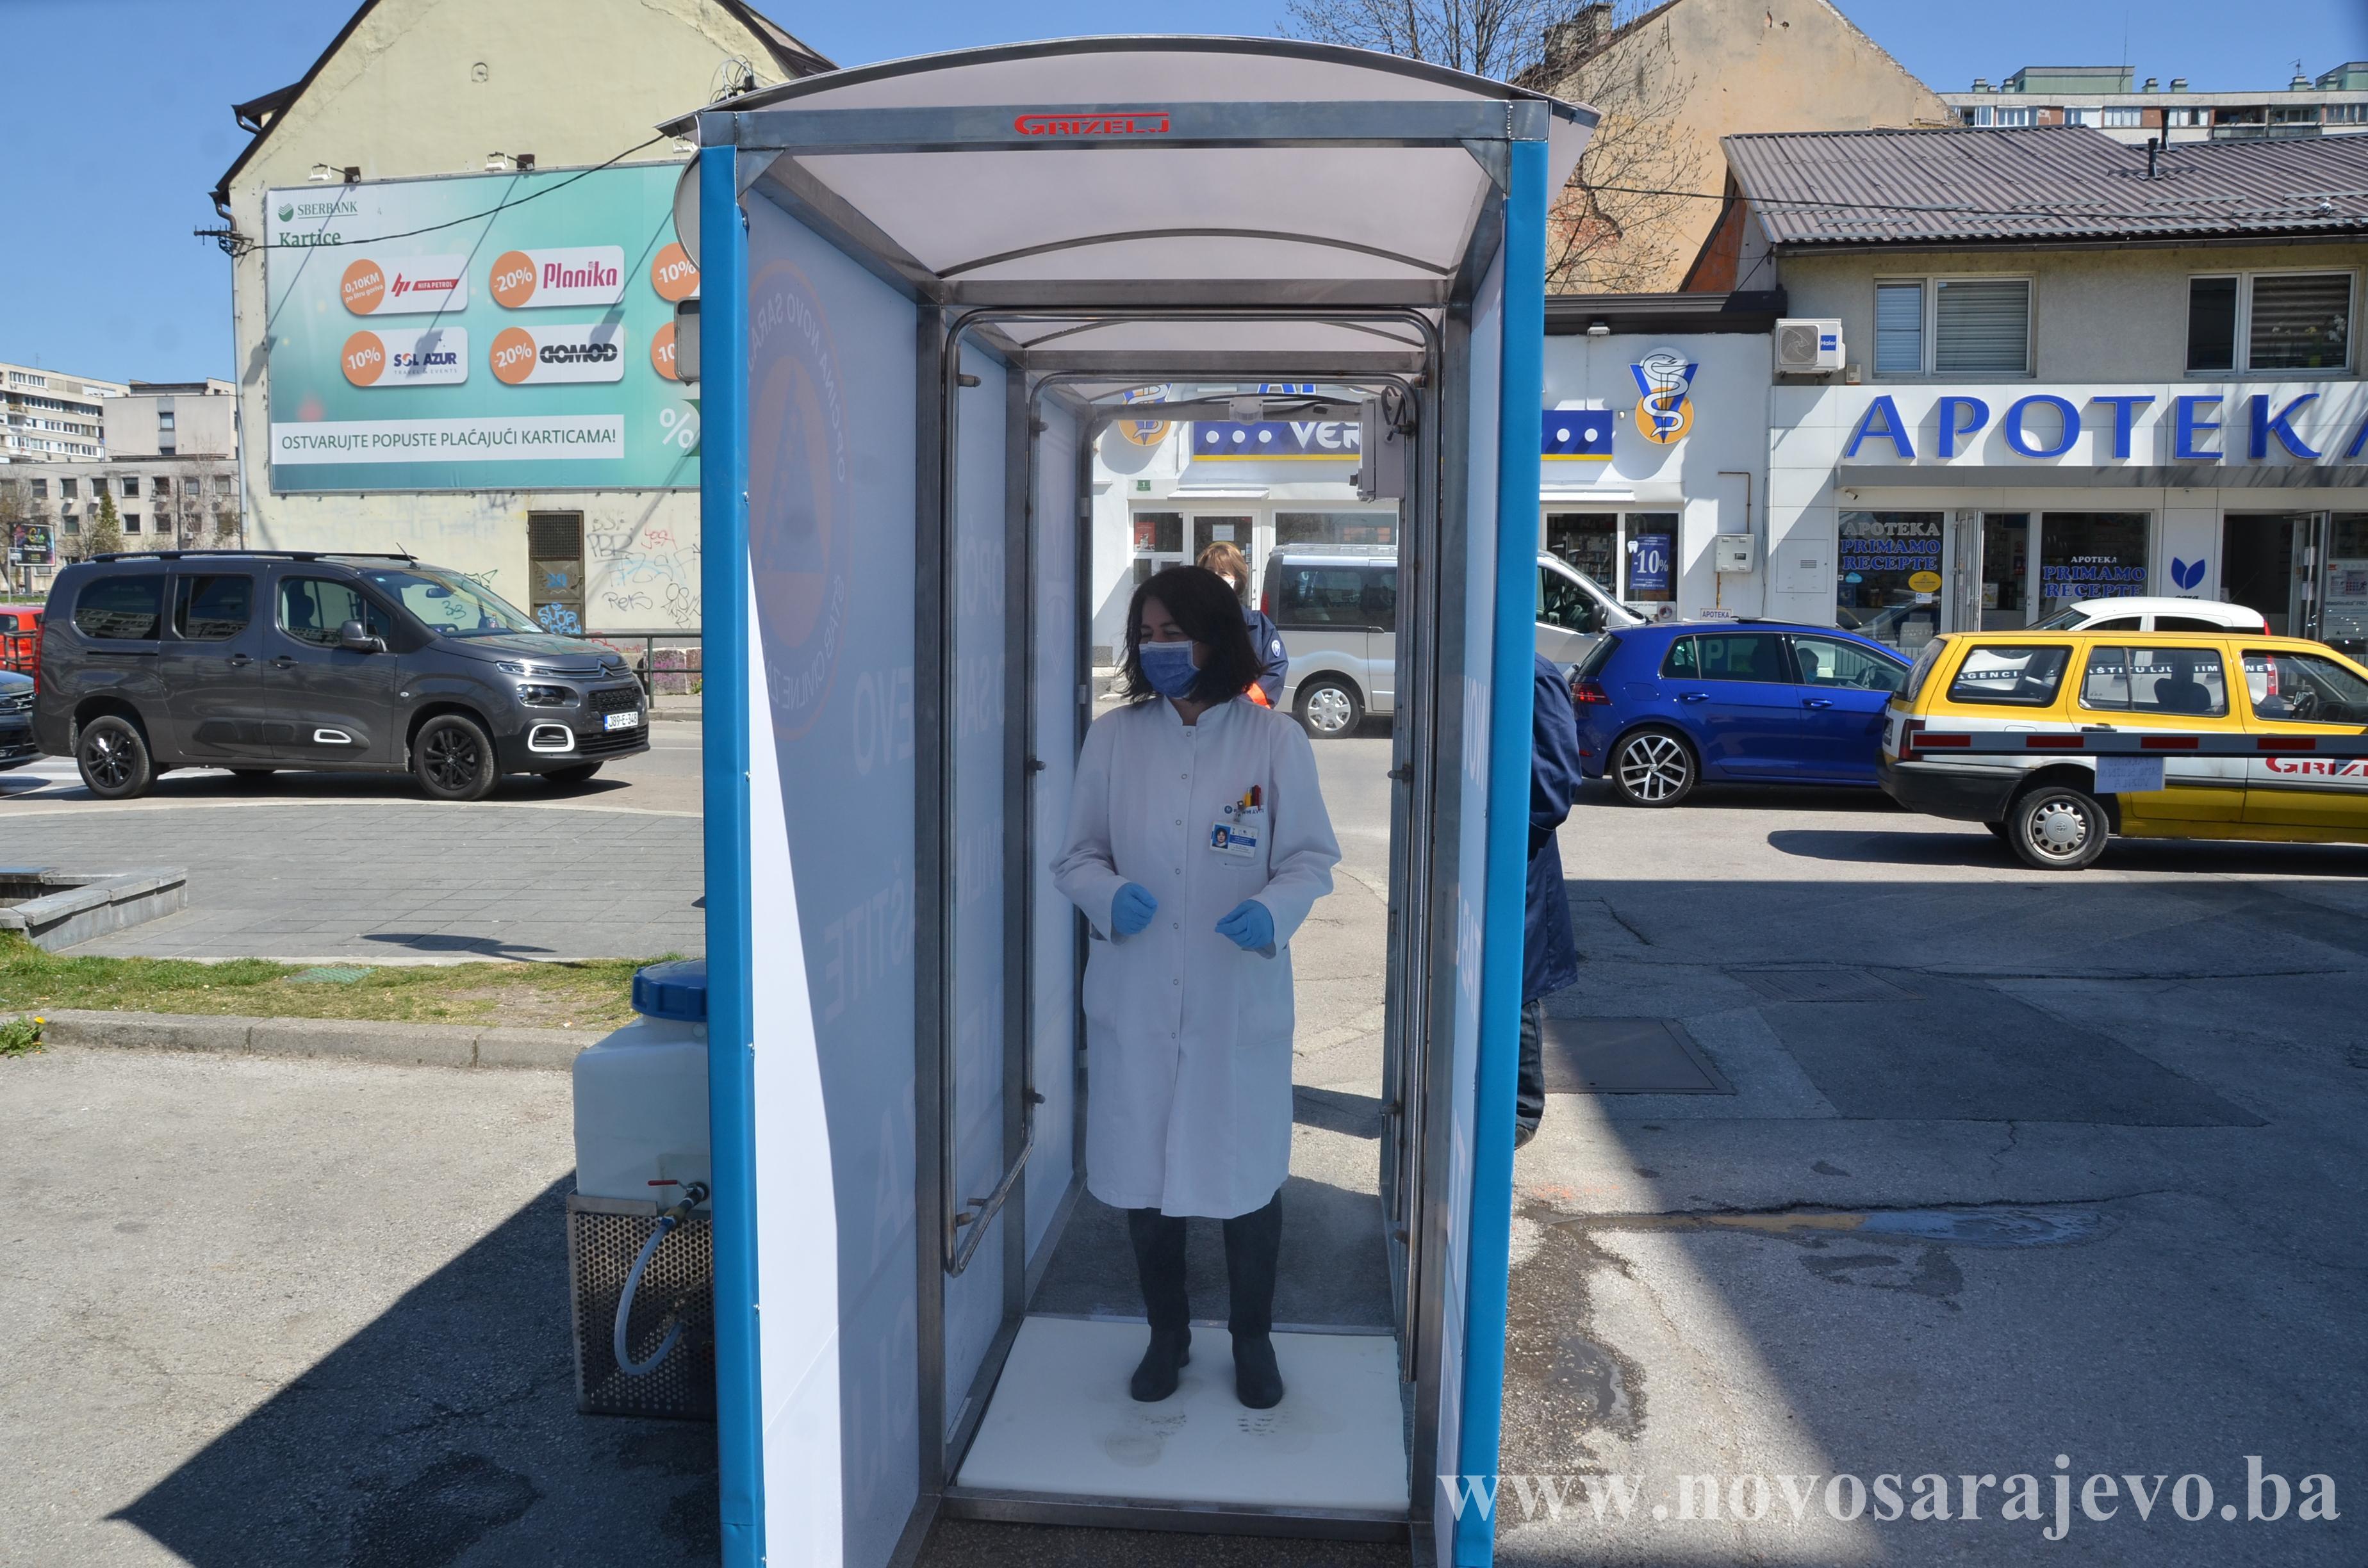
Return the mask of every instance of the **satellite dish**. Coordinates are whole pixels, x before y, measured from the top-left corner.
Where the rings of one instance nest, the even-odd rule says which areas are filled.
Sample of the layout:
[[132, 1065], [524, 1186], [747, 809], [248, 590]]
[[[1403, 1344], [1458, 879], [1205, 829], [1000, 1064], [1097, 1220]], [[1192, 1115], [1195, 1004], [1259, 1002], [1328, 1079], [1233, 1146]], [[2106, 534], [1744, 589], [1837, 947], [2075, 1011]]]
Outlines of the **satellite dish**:
[[673, 218], [677, 239], [695, 268], [700, 266], [700, 200], [699, 176], [701, 163], [696, 154], [685, 165], [678, 178], [673, 199]]

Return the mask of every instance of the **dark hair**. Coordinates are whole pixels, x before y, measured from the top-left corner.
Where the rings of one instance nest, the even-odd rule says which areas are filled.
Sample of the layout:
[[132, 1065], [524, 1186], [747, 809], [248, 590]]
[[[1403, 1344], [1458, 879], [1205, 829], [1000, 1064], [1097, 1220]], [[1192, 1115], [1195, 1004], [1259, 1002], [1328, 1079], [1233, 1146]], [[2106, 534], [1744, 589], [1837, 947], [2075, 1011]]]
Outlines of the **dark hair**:
[[1224, 578], [1203, 567], [1178, 565], [1158, 572], [1137, 587], [1129, 604], [1125, 632], [1122, 695], [1129, 703], [1143, 703], [1158, 694], [1143, 675], [1140, 659], [1141, 620], [1145, 600], [1157, 599], [1190, 639], [1206, 649], [1206, 660], [1190, 692], [1190, 700], [1210, 703], [1225, 701], [1245, 692], [1261, 673], [1239, 599]]

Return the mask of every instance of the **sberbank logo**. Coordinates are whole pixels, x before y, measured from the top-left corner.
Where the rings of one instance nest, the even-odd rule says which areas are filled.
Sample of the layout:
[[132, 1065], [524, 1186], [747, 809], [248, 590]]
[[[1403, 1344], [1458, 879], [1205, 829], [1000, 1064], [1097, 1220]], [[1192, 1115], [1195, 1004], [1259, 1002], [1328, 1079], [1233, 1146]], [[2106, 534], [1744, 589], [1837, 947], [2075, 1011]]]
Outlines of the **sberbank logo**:
[[354, 215], [359, 211], [356, 203], [347, 198], [326, 200], [298, 202], [283, 201], [277, 210], [277, 216], [282, 223], [301, 219], [316, 219]]

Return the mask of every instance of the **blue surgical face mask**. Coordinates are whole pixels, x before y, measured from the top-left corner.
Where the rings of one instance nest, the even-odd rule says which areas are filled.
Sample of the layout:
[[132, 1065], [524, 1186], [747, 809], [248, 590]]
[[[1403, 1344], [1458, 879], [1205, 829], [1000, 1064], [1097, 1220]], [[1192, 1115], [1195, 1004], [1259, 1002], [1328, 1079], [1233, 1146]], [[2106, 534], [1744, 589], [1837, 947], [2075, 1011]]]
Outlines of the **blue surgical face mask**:
[[1142, 642], [1138, 648], [1140, 666], [1147, 682], [1161, 695], [1176, 700], [1189, 698], [1201, 675], [1192, 659], [1194, 644], [1187, 641], [1164, 642]]

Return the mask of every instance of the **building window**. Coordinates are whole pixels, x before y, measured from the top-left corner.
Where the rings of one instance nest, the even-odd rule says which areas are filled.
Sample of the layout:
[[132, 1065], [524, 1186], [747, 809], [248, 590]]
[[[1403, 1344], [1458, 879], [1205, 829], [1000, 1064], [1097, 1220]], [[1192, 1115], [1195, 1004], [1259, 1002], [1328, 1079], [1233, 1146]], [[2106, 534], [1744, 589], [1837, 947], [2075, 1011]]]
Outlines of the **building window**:
[[126, 513], [121, 517], [122, 531], [128, 535], [142, 533], [142, 520], [139, 514]]
[[2143, 110], [2136, 107], [2107, 107], [2102, 111], [2102, 126], [2107, 129], [2123, 128], [2135, 128], [2143, 125]]
[[159, 410], [157, 417], [160, 431], [170, 432], [175, 429], [175, 414], [171, 409]]
[[2100, 108], [2093, 106], [2082, 107], [2066, 107], [2064, 111], [2064, 122], [2068, 125], [2096, 126], [2100, 124], [2102, 111]]
[[62, 498], [72, 499], [77, 495], [77, 482], [74, 478], [66, 477], [60, 480], [60, 492]]
[[1876, 373], [1883, 376], [1935, 375], [1955, 377], [2021, 376], [2031, 373], [2032, 282], [2028, 279], [1942, 278], [1928, 280], [1877, 281], [1876, 290]]
[[2029, 127], [2035, 123], [2035, 110], [2031, 108], [2008, 108], [2000, 107], [1994, 111], [1994, 124], [1999, 127]]
[[31, 481], [33, 498], [47, 500], [49, 493], [47, 479], [36, 478]]
[[137, 497], [141, 493], [141, 481], [137, 475], [124, 475], [121, 481], [122, 494], [127, 498]]
[[2207, 122], [2206, 110], [2193, 108], [2174, 108], [2165, 111], [2165, 122], [2168, 127], [2178, 128], [2190, 128], [2204, 126]]
[[2192, 374], [2247, 370], [2342, 370], [2349, 366], [2350, 318], [2353, 310], [2354, 277], [2350, 272], [2256, 274], [2191, 278], [2187, 369]]
[[2368, 102], [2331, 104], [2324, 106], [2323, 121], [2328, 124], [2356, 124], [2368, 123]]
[[1876, 340], [1875, 367], [1878, 374], [1916, 375], [1923, 373], [1923, 347], [1924, 289], [1922, 282], [1877, 282], [1875, 329]]
[[168, 477], [160, 476], [152, 480], [152, 495], [160, 498], [169, 495], [172, 483]]

